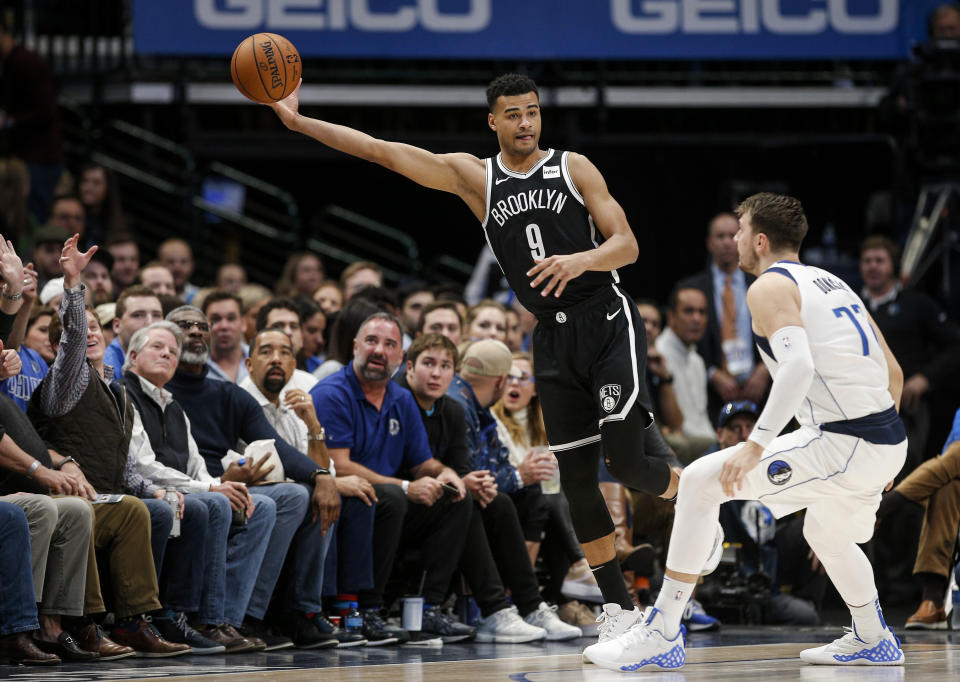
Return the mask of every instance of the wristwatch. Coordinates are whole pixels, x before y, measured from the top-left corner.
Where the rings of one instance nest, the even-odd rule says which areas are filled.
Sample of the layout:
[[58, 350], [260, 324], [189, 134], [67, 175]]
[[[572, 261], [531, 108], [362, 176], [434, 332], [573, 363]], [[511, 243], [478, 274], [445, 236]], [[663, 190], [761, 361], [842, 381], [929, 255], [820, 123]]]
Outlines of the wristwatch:
[[80, 468], [79, 463], [71, 456], [66, 456], [58, 463], [53, 467], [57, 470], [61, 470], [64, 465], [68, 463], [72, 463]]
[[6, 285], [4, 285], [0, 294], [5, 299], [13, 301], [19, 300], [23, 297], [22, 291], [16, 294], [9, 294], [8, 290]]
[[41, 465], [40, 461], [35, 459], [28, 469], [26, 473], [27, 477], [33, 479], [35, 472], [39, 469]]
[[322, 442], [325, 441], [325, 428], [321, 426], [319, 432], [315, 434], [308, 434], [307, 439], [309, 441], [318, 441]]
[[309, 481], [311, 485], [315, 485], [316, 480], [317, 476], [322, 475], [330, 475], [329, 469], [322, 467], [317, 467], [309, 476]]

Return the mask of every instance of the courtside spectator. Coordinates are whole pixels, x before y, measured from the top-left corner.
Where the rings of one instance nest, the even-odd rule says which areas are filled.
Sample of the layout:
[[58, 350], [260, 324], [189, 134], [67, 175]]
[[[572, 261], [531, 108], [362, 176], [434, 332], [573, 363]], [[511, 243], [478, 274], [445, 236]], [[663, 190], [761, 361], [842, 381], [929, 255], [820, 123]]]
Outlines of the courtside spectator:
[[112, 368], [114, 380], [123, 377], [123, 366], [125, 361], [127, 345], [134, 332], [140, 329], [163, 319], [162, 307], [158, 296], [149, 288], [143, 285], [134, 285], [123, 291], [117, 299], [112, 325], [115, 336], [106, 349], [103, 360], [104, 364]]
[[[360, 591], [357, 598], [364, 617], [364, 633], [369, 642], [404, 642], [410, 637], [406, 631], [387, 623], [381, 615], [385, 587], [399, 547], [419, 546], [426, 574], [422, 593], [427, 609], [441, 605], [445, 601], [451, 577], [458, 564], [470, 518], [472, 503], [457, 472], [433, 458], [414, 397], [390, 380], [402, 362], [402, 331], [398, 320], [386, 313], [375, 313], [361, 325], [356, 335], [353, 361], [331, 377], [317, 384], [311, 392], [318, 415], [322, 415], [327, 431], [327, 447], [340, 475], [359, 475], [374, 485], [377, 500], [376, 517], [371, 537], [340, 537], [340, 542], [361, 543], [372, 547], [373, 589]], [[451, 617], [429, 619], [424, 625], [437, 626]], [[398, 478], [402, 472], [409, 472], [410, 478]], [[453, 488], [455, 492], [445, 491], [444, 484]]]
[[344, 302], [343, 290], [339, 282], [332, 280], [325, 280], [312, 292], [311, 296], [320, 306], [328, 316], [332, 316], [339, 312], [343, 306]]

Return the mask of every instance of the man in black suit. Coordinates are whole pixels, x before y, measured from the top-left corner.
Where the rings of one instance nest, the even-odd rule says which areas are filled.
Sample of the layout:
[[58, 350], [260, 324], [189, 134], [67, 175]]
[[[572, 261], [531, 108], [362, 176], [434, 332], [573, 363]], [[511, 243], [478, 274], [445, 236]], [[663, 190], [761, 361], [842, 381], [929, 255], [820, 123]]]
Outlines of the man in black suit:
[[708, 319], [706, 332], [698, 345], [698, 351], [706, 363], [710, 390], [709, 413], [714, 420], [720, 406], [730, 401], [749, 400], [760, 403], [769, 383], [769, 374], [757, 355], [752, 338], [750, 317], [746, 302], [746, 290], [755, 278], [739, 269], [739, 258], [734, 238], [740, 226], [734, 213], [722, 212], [715, 215], [709, 223], [706, 246], [710, 256], [709, 264], [704, 270], [681, 281], [679, 286], [697, 288], [704, 292], [708, 301]]

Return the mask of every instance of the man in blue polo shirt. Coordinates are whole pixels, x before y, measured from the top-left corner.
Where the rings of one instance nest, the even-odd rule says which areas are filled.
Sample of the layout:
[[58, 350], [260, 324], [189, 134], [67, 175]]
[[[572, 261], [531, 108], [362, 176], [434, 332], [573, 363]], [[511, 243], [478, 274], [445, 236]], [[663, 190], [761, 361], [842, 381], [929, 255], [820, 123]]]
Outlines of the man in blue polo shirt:
[[[425, 572], [422, 595], [427, 609], [444, 602], [451, 577], [458, 564], [473, 505], [459, 476], [432, 456], [417, 404], [411, 394], [390, 380], [402, 361], [402, 330], [397, 319], [386, 313], [376, 313], [363, 322], [354, 340], [354, 360], [344, 368], [318, 384], [311, 391], [317, 412], [325, 426], [328, 451], [339, 476], [358, 475], [373, 484], [378, 500], [373, 529], [364, 538], [359, 531], [352, 536], [339, 535], [340, 545], [362, 543], [373, 548], [374, 588], [358, 592], [359, 605], [364, 615], [364, 633], [370, 643], [383, 640], [404, 641], [408, 633], [385, 623], [379, 613], [383, 603], [383, 593], [399, 546], [420, 544]], [[430, 634], [444, 635], [445, 626]]]

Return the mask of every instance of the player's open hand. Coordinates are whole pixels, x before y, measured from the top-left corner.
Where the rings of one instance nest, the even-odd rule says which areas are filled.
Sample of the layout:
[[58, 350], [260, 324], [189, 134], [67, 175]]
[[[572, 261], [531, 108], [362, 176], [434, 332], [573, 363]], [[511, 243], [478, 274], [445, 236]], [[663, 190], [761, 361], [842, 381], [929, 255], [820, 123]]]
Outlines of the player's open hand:
[[280, 119], [283, 124], [288, 128], [292, 128], [294, 123], [298, 116], [299, 98], [299, 90], [303, 82], [301, 78], [291, 94], [282, 100], [266, 104], [273, 109]]
[[547, 283], [539, 293], [546, 298], [552, 291], [555, 297], [560, 297], [569, 281], [579, 276], [587, 269], [583, 261], [582, 254], [557, 255], [550, 256], [544, 259], [535, 259], [535, 266], [525, 274], [533, 278], [530, 284], [531, 288], [536, 288], [545, 282]]
[[722, 468], [719, 478], [724, 493], [732, 499], [742, 487], [743, 480], [747, 474], [757, 466], [760, 461], [763, 451], [763, 447], [749, 440], [744, 442], [738, 450], [726, 460]]

